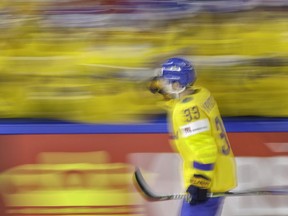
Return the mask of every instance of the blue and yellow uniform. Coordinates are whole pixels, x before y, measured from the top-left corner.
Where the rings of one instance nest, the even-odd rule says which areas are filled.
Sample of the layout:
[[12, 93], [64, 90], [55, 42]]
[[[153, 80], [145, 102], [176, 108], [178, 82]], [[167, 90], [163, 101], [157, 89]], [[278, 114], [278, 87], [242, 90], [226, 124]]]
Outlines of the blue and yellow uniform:
[[165, 99], [169, 99], [167, 103], [170, 130], [173, 135], [173, 146], [179, 153], [183, 160], [183, 169], [186, 192], [188, 196], [187, 200], [183, 200], [180, 216], [212, 216], [219, 215], [221, 211], [223, 202], [223, 198], [210, 198], [208, 191], [212, 192], [225, 192], [235, 188], [237, 184], [236, 177], [236, 167], [233, 153], [228, 140], [223, 122], [219, 112], [217, 104], [213, 97], [206, 88], [193, 86], [197, 78], [195, 69], [190, 62], [182, 58], [177, 57], [168, 59], [162, 66], [160, 74], [153, 78], [149, 88], [152, 93], [159, 93], [163, 95]]
[[175, 99], [171, 105], [168, 114], [171, 125], [171, 129], [174, 136], [172, 144], [179, 153], [183, 159], [184, 177], [186, 189], [191, 183], [191, 178], [196, 174], [207, 176], [211, 180], [211, 184], [209, 187], [211, 192], [221, 192], [228, 191], [236, 187], [237, 182], [236, 173], [236, 167], [233, 153], [228, 140], [221, 116], [220, 115], [217, 104], [210, 92], [204, 88], [200, 87], [198, 88], [194, 88], [193, 93], [184, 97], [179, 100]]
[[[181, 155], [183, 162], [183, 171], [185, 188], [189, 188], [190, 185], [202, 186], [212, 192], [223, 192], [228, 191], [236, 187], [237, 183], [236, 172], [236, 166], [233, 153], [228, 140], [221, 116], [220, 115], [217, 104], [210, 92], [206, 89], [201, 87], [194, 87], [191, 94], [185, 96], [180, 99], [176, 99], [169, 102], [168, 118], [170, 123], [171, 131], [173, 135], [172, 145], [177, 152]], [[223, 198], [212, 198], [203, 203], [195, 205], [190, 205], [188, 201], [183, 200], [180, 216], [210, 216], [220, 214], [223, 203]], [[209, 181], [205, 182], [202, 178], [194, 180], [196, 175], [208, 177]]]

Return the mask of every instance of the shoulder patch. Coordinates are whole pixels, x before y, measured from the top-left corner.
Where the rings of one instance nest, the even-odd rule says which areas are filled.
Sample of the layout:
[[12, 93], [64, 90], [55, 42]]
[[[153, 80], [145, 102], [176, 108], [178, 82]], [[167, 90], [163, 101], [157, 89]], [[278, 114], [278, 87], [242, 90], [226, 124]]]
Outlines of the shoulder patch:
[[216, 104], [215, 99], [210, 95], [202, 105], [202, 106], [208, 113], [213, 109]]
[[181, 102], [182, 103], [186, 103], [193, 100], [193, 97], [188, 97], [184, 98]]

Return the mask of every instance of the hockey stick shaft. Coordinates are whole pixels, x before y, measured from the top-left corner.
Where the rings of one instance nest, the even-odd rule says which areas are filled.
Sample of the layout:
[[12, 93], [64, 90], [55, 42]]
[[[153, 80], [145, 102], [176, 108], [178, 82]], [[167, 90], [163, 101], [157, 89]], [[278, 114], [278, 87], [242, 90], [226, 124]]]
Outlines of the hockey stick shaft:
[[[226, 192], [208, 193], [208, 197], [224, 197], [241, 196], [245, 196], [266, 195], [288, 195], [288, 186], [274, 186], [276, 187], [258, 188], [257, 188], [249, 190], [234, 192]], [[184, 194], [176, 194], [160, 195], [155, 193], [149, 186], [146, 182], [139, 168], [136, 167], [134, 174], [137, 184], [145, 196], [146, 197], [151, 200], [158, 201], [168, 200], [187, 199], [191, 198], [190, 195]]]

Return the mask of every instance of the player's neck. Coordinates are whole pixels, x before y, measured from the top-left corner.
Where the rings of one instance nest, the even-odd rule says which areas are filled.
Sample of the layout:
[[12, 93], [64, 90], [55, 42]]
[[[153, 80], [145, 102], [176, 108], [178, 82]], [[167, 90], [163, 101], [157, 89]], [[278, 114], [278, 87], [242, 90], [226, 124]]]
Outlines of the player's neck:
[[194, 90], [195, 89], [189, 88], [186, 89], [182, 92], [179, 94], [179, 97], [180, 99], [188, 95], [189, 95], [193, 94]]

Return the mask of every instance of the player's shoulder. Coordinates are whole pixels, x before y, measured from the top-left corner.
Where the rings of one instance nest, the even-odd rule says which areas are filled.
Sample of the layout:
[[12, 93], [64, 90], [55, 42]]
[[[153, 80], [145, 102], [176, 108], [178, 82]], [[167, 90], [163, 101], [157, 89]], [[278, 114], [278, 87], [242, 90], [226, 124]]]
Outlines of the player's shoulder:
[[213, 96], [210, 91], [206, 88], [202, 87], [200, 87], [198, 88], [202, 90], [200, 91], [199, 89], [199, 102], [201, 109], [205, 111], [206, 113], [210, 113], [216, 106], [217, 108], [217, 104]]
[[198, 104], [204, 101], [208, 98], [209, 98], [211, 94], [209, 90], [203, 87], [199, 86], [195, 87], [193, 87], [193, 93], [188, 95], [187, 95], [180, 100], [179, 103], [183, 105], [189, 103], [194, 103]]
[[200, 86], [194, 86], [193, 89], [193, 93], [185, 96], [178, 101], [173, 108], [174, 108], [174, 112], [180, 111], [180, 112], [184, 109], [186, 109], [190, 107], [197, 107], [202, 110], [208, 113], [215, 107], [216, 103], [216, 102], [208, 89]]
[[170, 111], [172, 111], [174, 113], [182, 112], [184, 110], [193, 107], [203, 108], [205, 103], [209, 103], [205, 101], [208, 101], [210, 97], [211, 99], [210, 91], [207, 89], [203, 87], [199, 86], [193, 86], [192, 93], [187, 95], [180, 99], [174, 99], [172, 103], [170, 101]]

